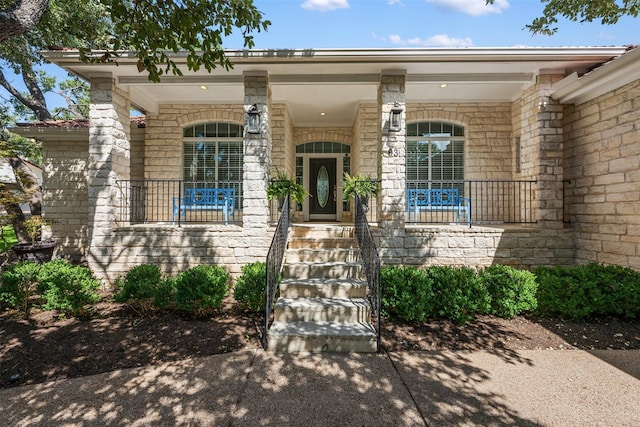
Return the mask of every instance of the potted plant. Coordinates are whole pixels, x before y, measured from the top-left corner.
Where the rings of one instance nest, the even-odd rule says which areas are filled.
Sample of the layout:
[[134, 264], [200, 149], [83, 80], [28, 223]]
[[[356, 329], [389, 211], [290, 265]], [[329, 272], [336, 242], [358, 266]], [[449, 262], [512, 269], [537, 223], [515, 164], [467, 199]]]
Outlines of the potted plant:
[[22, 223], [30, 237], [30, 242], [20, 243], [14, 245], [11, 249], [21, 261], [45, 262], [51, 260], [56, 244], [54, 240], [41, 240], [42, 228], [51, 224], [38, 215], [34, 215], [27, 219]]
[[281, 210], [281, 209], [288, 191], [294, 202], [299, 203], [303, 203], [305, 197], [309, 194], [302, 185], [297, 183], [294, 179], [290, 177], [284, 172], [277, 168], [276, 169], [275, 173], [267, 189], [267, 193], [268, 201], [277, 198], [278, 200], [278, 209]]
[[345, 172], [344, 174], [343, 187], [343, 199], [348, 200], [351, 196], [356, 194], [359, 196], [360, 202], [364, 207], [368, 207], [369, 199], [372, 195], [377, 196], [379, 192], [378, 181], [373, 179], [370, 175], [364, 175], [360, 173], [352, 176]]

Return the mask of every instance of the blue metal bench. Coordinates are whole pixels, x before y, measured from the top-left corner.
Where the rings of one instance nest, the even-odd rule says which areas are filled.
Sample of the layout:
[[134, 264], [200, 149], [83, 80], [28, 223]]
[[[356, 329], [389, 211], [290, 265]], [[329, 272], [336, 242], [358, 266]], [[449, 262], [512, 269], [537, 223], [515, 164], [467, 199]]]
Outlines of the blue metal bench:
[[469, 198], [459, 197], [459, 193], [457, 188], [448, 188], [444, 189], [407, 189], [407, 201], [408, 221], [412, 222], [412, 214], [414, 224], [417, 223], [419, 212], [424, 211], [451, 211], [456, 213], [456, 223], [460, 223], [460, 218], [463, 214], [467, 223], [470, 223], [470, 202]]
[[173, 197], [173, 223], [175, 224], [178, 217], [181, 218], [182, 222], [186, 222], [186, 210], [192, 210], [198, 211], [217, 210], [222, 211], [223, 215], [224, 223], [228, 225], [229, 216], [235, 221], [234, 203], [235, 191], [233, 188], [185, 188], [183, 197]]

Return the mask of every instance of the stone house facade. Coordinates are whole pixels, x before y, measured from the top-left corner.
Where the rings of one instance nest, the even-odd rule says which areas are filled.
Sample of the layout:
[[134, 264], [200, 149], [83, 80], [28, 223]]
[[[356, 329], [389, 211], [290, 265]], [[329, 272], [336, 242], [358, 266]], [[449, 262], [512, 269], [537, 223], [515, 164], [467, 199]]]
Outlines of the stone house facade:
[[[65, 255], [86, 261], [95, 273], [110, 282], [136, 264], [155, 263], [171, 274], [201, 263], [223, 264], [235, 276], [244, 264], [265, 258], [273, 234], [275, 210], [266, 198], [266, 190], [275, 168], [281, 169], [315, 192], [317, 176], [311, 176], [316, 163], [330, 166], [330, 196], [336, 200], [331, 212], [317, 210], [311, 197], [295, 209], [294, 220], [300, 223], [327, 222], [345, 224], [353, 222], [353, 203], [342, 202], [342, 172], [361, 173], [380, 179], [380, 194], [372, 204], [370, 221], [383, 263], [423, 265], [439, 264], [481, 266], [502, 263], [526, 268], [539, 265], [603, 262], [640, 269], [640, 143], [638, 134], [640, 93], [640, 50], [621, 47], [607, 48], [547, 48], [294, 51], [229, 51], [236, 68], [228, 72], [188, 73], [153, 85], [135, 71], [135, 63], [124, 61], [118, 66], [79, 63], [76, 51], [48, 52], [46, 58], [89, 81], [91, 85], [91, 112], [87, 126], [70, 128], [41, 126], [20, 127], [15, 132], [44, 141], [44, 216], [53, 221], [52, 232]], [[233, 177], [237, 198], [233, 222], [224, 223], [216, 211], [213, 220], [185, 222], [171, 218], [171, 197], [149, 184], [180, 182], [181, 187], [199, 172]], [[472, 201], [470, 223], [456, 223], [448, 213], [434, 221], [409, 221], [406, 189], [413, 185], [433, 185], [445, 177]], [[132, 191], [144, 182], [144, 215], [135, 218]], [[254, 104], [261, 118], [258, 133], [247, 132], [248, 111]], [[389, 124], [393, 108], [401, 110], [401, 128], [392, 132]], [[132, 107], [144, 112], [144, 128], [130, 118]], [[488, 189], [509, 184], [508, 191]], [[437, 131], [422, 131], [423, 126], [439, 127]]]

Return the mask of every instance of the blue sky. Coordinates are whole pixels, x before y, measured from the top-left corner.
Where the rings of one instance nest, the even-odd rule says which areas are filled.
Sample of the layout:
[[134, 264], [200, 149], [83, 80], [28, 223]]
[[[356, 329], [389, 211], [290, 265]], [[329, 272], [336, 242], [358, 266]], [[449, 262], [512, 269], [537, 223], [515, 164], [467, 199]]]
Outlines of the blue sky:
[[[255, 36], [256, 48], [371, 48], [452, 47], [555, 46], [604, 46], [636, 44], [640, 42], [637, 19], [625, 18], [614, 26], [604, 26], [598, 23], [575, 23], [561, 20], [558, 25], [559, 31], [555, 36], [534, 36], [524, 27], [542, 12], [544, 5], [540, 0], [495, 0], [493, 5], [486, 5], [484, 0], [254, 0], [256, 5], [273, 24], [268, 31]], [[231, 37], [224, 45], [228, 48], [242, 48], [240, 37]]]
[[[561, 20], [558, 25], [559, 31], [555, 36], [532, 35], [524, 26], [542, 13], [544, 5], [540, 0], [495, 0], [493, 5], [487, 6], [484, 0], [254, 0], [256, 5], [272, 23], [267, 32], [255, 33], [255, 49], [284, 48], [408, 48], [431, 47], [590, 46], [615, 46], [640, 44], [639, 20], [631, 18], [623, 18], [616, 25], [604, 26], [598, 23], [577, 23]], [[224, 42], [224, 47], [230, 49], [243, 48], [241, 37], [233, 35]], [[50, 109], [63, 104], [62, 97], [50, 93], [47, 97]], [[57, 76], [59, 81], [65, 78], [66, 73], [55, 66], [47, 66], [47, 70]], [[19, 84], [21, 80], [17, 75], [10, 79]], [[7, 95], [0, 88], [0, 100]]]

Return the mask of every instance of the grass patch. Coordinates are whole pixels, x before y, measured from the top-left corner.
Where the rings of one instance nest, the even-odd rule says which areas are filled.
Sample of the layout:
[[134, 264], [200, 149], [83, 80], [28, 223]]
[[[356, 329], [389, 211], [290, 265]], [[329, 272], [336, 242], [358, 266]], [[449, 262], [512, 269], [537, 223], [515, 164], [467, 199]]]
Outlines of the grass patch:
[[0, 228], [0, 252], [4, 252], [18, 242], [13, 226], [8, 225]]

